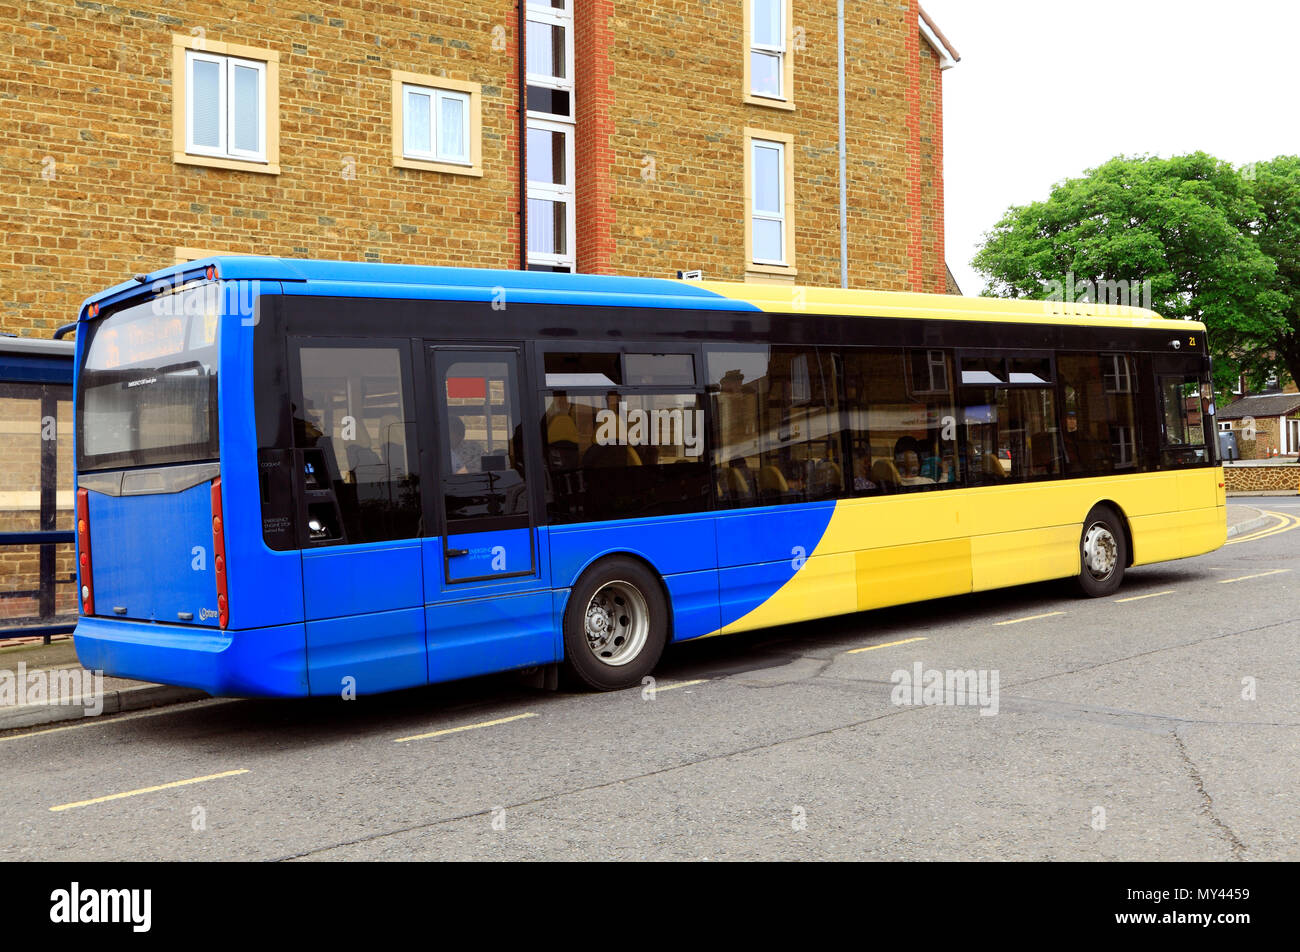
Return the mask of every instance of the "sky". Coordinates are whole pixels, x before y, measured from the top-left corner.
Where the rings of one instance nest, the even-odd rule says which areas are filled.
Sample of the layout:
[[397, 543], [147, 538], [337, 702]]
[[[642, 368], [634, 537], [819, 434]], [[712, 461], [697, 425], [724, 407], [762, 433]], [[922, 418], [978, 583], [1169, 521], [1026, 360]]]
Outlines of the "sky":
[[1009, 206], [1047, 198], [1053, 183], [1080, 175], [1116, 155], [1178, 155], [1200, 150], [1237, 165], [1300, 152], [1300, 84], [1292, 57], [1300, 34], [1300, 3], [1295, 0], [1086, 0], [922, 0], [923, 6], [963, 58], [943, 76], [947, 260], [964, 294], [978, 294], [986, 282], [969, 264], [984, 233], [991, 229]]

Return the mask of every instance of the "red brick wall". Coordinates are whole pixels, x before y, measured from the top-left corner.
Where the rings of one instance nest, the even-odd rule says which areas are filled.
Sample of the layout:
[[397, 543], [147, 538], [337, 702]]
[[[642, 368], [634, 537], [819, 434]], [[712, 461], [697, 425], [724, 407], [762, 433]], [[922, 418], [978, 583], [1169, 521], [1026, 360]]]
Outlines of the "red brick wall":
[[583, 0], [575, 7], [575, 72], [577, 77], [575, 161], [578, 187], [576, 198], [576, 257], [578, 270], [585, 273], [615, 273], [615, 212], [612, 204], [614, 152], [613, 141], [613, 62], [610, 54], [614, 39], [614, 0]]

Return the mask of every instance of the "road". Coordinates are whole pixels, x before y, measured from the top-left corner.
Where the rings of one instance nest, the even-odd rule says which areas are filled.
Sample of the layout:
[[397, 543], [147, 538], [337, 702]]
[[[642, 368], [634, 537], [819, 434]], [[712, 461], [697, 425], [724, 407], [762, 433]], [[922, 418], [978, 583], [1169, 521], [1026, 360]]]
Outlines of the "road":
[[[655, 693], [576, 694], [534, 692], [506, 675], [351, 702], [206, 701], [0, 737], [0, 858], [17, 859], [893, 859], [1275, 860], [1300, 858], [1300, 706], [1296, 585], [1300, 567], [1300, 499], [1277, 497], [1242, 501], [1287, 516], [1204, 557], [1133, 570], [1116, 597], [1085, 601], [1059, 584], [1036, 585], [671, 647], [660, 667]], [[924, 670], [974, 670], [997, 678], [997, 715], [985, 715], [978, 704], [896, 704], [894, 675]]]

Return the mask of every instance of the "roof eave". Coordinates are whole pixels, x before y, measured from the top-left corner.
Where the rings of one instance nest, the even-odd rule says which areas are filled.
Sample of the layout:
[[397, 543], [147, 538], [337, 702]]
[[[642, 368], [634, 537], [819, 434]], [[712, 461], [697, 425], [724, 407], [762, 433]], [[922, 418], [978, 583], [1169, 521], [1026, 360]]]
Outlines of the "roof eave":
[[957, 50], [952, 45], [935, 22], [922, 7], [918, 7], [919, 11], [918, 25], [922, 34], [940, 56], [940, 70], [945, 70], [950, 68], [960, 61], [961, 57]]

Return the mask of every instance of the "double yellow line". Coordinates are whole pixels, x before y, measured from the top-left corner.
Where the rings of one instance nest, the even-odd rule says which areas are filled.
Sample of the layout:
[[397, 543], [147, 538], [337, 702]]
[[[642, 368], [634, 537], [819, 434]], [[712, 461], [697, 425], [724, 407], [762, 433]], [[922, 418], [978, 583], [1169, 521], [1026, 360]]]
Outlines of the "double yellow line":
[[1273, 511], [1261, 511], [1264, 516], [1278, 520], [1270, 525], [1246, 535], [1229, 540], [1224, 544], [1229, 545], [1260, 540], [1292, 530], [1300, 526], [1300, 517], [1285, 514]]

